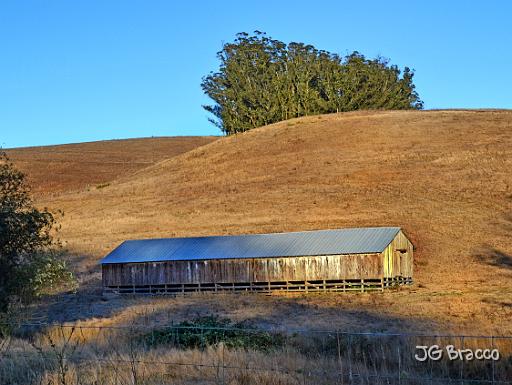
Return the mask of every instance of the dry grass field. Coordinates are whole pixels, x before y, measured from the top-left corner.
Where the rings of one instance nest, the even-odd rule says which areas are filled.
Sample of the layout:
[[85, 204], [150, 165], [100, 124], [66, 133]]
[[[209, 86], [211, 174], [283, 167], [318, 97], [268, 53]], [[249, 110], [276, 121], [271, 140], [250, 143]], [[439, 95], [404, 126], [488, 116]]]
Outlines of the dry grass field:
[[[83, 155], [74, 160], [72, 176], [50, 166], [43, 150], [32, 156], [28, 149], [10, 153], [14, 160], [28, 173], [36, 191], [58, 191], [64, 193], [38, 196], [38, 205], [65, 210], [60, 238], [73, 254], [71, 258], [82, 283], [79, 296], [48, 303], [46, 310], [50, 317], [100, 324], [126, 323], [138, 319], [157, 321], [166, 317], [177, 321], [198, 314], [216, 313], [237, 320], [247, 320], [259, 325], [324, 329], [341, 328], [345, 330], [450, 331], [477, 333], [512, 334], [512, 111], [375, 111], [315, 116], [287, 121], [218, 140], [165, 160], [165, 138], [139, 143], [132, 154], [111, 150], [124, 145], [108, 141], [99, 147], [96, 159], [122, 163], [122, 171], [107, 163], [106, 171]], [[383, 293], [297, 296], [205, 295], [174, 298], [114, 298], [101, 300], [98, 261], [103, 255], [125, 239], [139, 238], [252, 233], [334, 228], [356, 226], [402, 226], [415, 245], [415, 283], [412, 287]], [[153, 146], [158, 147], [158, 162], [145, 168]], [[109, 180], [115, 179], [101, 189], [85, 187]]]
[[216, 137], [160, 137], [137, 139], [115, 140], [61, 145], [12, 149], [6, 151], [19, 168], [27, 174], [34, 193], [38, 195], [50, 194], [102, 187], [102, 185], [160, 161], [188, 151], [194, 148], [212, 142]]
[[[82, 328], [79, 324], [72, 327], [53, 327], [25, 338], [12, 338], [6, 351], [0, 348], [0, 384], [11, 385], [43, 384], [48, 385], [122, 385], [128, 384], [149, 385], [175, 384], [206, 385], [313, 385], [366, 384], [379, 385], [402, 384], [418, 385], [423, 384], [509, 384], [512, 377], [512, 361], [504, 359], [495, 363], [493, 367], [480, 362], [466, 363], [462, 375], [460, 365], [445, 358], [431, 366], [414, 360], [415, 345], [424, 343], [425, 338], [408, 336], [347, 335], [342, 333], [302, 332], [232, 331], [228, 333], [218, 330], [186, 330], [175, 328], [150, 330], [143, 326], [124, 328]], [[489, 340], [473, 338], [464, 340], [464, 346], [472, 349], [489, 346]], [[511, 354], [512, 341], [496, 340], [495, 345], [503, 356]], [[451, 342], [449, 338], [435, 338], [435, 343], [444, 346]]]

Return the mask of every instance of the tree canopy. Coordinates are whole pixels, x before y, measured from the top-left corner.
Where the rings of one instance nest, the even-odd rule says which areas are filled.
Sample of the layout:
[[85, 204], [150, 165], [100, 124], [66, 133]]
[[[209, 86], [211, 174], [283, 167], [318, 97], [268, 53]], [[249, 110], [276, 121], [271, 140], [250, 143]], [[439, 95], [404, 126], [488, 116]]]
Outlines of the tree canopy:
[[383, 58], [368, 59], [357, 51], [344, 57], [301, 43], [294, 42], [287, 44], [269, 37], [263, 32], [256, 31], [253, 35], [239, 32], [234, 42], [224, 44], [223, 49], [217, 54], [220, 61], [220, 69], [202, 78], [202, 89], [215, 103], [203, 107], [215, 117], [208, 119], [228, 135], [279, 121], [309, 115], [365, 109], [422, 109], [423, 103], [415, 90], [413, 80], [414, 72], [407, 67], [402, 70]]
[[57, 245], [52, 236], [55, 223], [54, 215], [45, 209], [40, 210], [33, 206], [24, 174], [15, 168], [4, 153], [0, 151], [0, 312], [6, 311], [13, 297], [26, 298], [39, 294], [46, 288], [59, 281], [71, 279], [71, 274], [66, 269], [65, 264], [57, 259], [55, 251]]

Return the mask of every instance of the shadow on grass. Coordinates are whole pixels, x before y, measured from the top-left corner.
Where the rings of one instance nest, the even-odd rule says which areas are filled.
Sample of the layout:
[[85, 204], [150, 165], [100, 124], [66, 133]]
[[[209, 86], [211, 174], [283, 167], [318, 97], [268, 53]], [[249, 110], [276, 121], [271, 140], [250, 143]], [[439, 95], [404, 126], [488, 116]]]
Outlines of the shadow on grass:
[[488, 265], [506, 269], [512, 269], [512, 255], [493, 247], [489, 245], [483, 245], [472, 255], [480, 262]]
[[157, 301], [166, 301], [158, 308], [149, 308], [147, 313], [141, 314], [132, 320], [134, 324], [157, 325], [171, 325], [201, 317], [214, 316], [229, 319], [245, 327], [274, 331], [297, 330], [341, 330], [349, 332], [403, 332], [412, 331], [426, 333], [434, 333], [445, 328], [432, 320], [418, 317], [394, 316], [373, 310], [371, 306], [359, 305], [357, 309], [346, 307], [341, 304], [330, 304], [318, 305], [335, 298], [350, 301], [353, 297], [361, 295], [380, 296], [380, 293], [361, 294], [357, 293], [336, 293], [315, 295], [315, 294], [293, 297], [269, 296], [253, 293], [244, 294], [230, 293], [228, 294], [195, 294], [176, 297], [164, 298], [160, 297]]
[[102, 294], [101, 268], [98, 264], [90, 261], [97, 261], [96, 257], [89, 255], [68, 253], [65, 259], [68, 266], [77, 279], [78, 287], [74, 292], [61, 292], [54, 294], [45, 296], [38, 301], [30, 305], [25, 309], [23, 318], [27, 319], [27, 321], [46, 323], [69, 323], [87, 320], [93, 318], [106, 318], [110, 317], [129, 306], [127, 302], [121, 299], [112, 301], [108, 301]]
[[[380, 313], [374, 310], [371, 305], [345, 306], [338, 299], [351, 301], [357, 296], [380, 296], [380, 293], [363, 294], [357, 293], [308, 295], [295, 297], [267, 296], [255, 293], [249, 294], [236, 293], [222, 294], [191, 294], [175, 296], [151, 296], [115, 295], [103, 296], [101, 290], [101, 282], [99, 278], [92, 289], [91, 285], [97, 280], [90, 280], [89, 287], [81, 286], [76, 293], [51, 296], [34, 305], [31, 318], [40, 322], [61, 323], [106, 319], [122, 313], [121, 322], [126, 325], [167, 326], [205, 316], [218, 316], [251, 328], [276, 331], [291, 330], [340, 330], [350, 332], [418, 332], [432, 334], [444, 329], [446, 325], [442, 325], [433, 320], [418, 317], [396, 316]], [[336, 298], [338, 303], [327, 303]]]

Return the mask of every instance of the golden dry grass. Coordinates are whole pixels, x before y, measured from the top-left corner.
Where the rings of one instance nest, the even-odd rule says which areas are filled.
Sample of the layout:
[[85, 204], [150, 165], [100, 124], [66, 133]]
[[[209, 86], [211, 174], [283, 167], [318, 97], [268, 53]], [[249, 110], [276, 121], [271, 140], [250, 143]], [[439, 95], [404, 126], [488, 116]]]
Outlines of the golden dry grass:
[[[341, 362], [335, 357], [308, 357], [291, 348], [272, 352], [264, 352], [241, 349], [227, 349], [222, 343], [215, 346], [210, 346], [203, 350], [193, 349], [182, 350], [169, 346], [148, 350], [142, 349], [130, 350], [129, 343], [122, 347], [114, 341], [109, 347], [90, 346], [79, 343], [71, 343], [66, 346], [62, 340], [52, 340], [52, 346], [40, 345], [38, 350], [34, 349], [24, 341], [15, 341], [13, 345], [17, 345], [11, 355], [7, 354], [0, 363], [0, 384], [18, 385], [35, 384], [60, 385], [110, 385], [133, 384], [146, 385], [183, 384], [281, 385], [304, 384], [340, 384], [339, 372], [348, 373], [348, 362]], [[373, 370], [358, 362], [353, 368], [354, 373], [373, 376]], [[393, 368], [383, 367], [379, 374], [386, 375], [394, 375]], [[383, 379], [372, 382], [378, 384], [385, 384], [390, 382]], [[66, 357], [60, 358], [61, 353]], [[345, 374], [345, 381], [349, 377]]]
[[50, 146], [21, 148], [6, 150], [12, 161], [16, 163], [17, 167], [26, 173], [36, 195], [78, 190], [88, 188], [94, 189], [113, 180], [130, 174], [135, 171], [153, 164], [159, 161], [181, 154], [199, 146], [212, 142], [217, 137], [162, 137], [158, 138], [150, 138], [104, 141]]
[[383, 294], [300, 296], [286, 299], [275, 297], [226, 298], [142, 299], [127, 301], [120, 313], [128, 317], [133, 306], [162, 306], [179, 314], [184, 309], [223, 310], [231, 316], [308, 327], [338, 327], [376, 329], [438, 328], [512, 335], [512, 150], [512, 111], [375, 111], [315, 116], [283, 122], [219, 140], [143, 169], [104, 188], [38, 199], [39, 204], [65, 211], [61, 236], [67, 247], [86, 256], [82, 268], [91, 269], [103, 255], [125, 239], [159, 237], [270, 232], [361, 226], [402, 226], [417, 248], [415, 258], [415, 284], [412, 288]]
[[[169, 333], [170, 329], [166, 328], [155, 331], [141, 324], [111, 329], [95, 327], [93, 333], [79, 326], [33, 330], [23, 338], [11, 338], [7, 348], [0, 352], [0, 384], [95, 385], [137, 384], [141, 385], [166, 384], [291, 384], [381, 384], [400, 383], [400, 379], [414, 383], [451, 383], [448, 378], [458, 381], [459, 377], [478, 384], [477, 379], [492, 378], [499, 382], [510, 380], [512, 364], [510, 359], [512, 340], [499, 339], [468, 338], [461, 340], [448, 337], [429, 338], [408, 336], [348, 335], [341, 333], [266, 332], [265, 339], [255, 343], [254, 334], [227, 335], [220, 331], [207, 331], [216, 335], [205, 338], [207, 330], [173, 330], [173, 338], [162, 338], [162, 332]], [[446, 357], [429, 365], [415, 361], [416, 344], [434, 343], [442, 347], [453, 344], [471, 349], [498, 349], [503, 360], [491, 365], [476, 361], [466, 362], [462, 373], [460, 363], [451, 361]], [[198, 344], [187, 343], [191, 336]], [[429, 376], [438, 380], [428, 381]]]

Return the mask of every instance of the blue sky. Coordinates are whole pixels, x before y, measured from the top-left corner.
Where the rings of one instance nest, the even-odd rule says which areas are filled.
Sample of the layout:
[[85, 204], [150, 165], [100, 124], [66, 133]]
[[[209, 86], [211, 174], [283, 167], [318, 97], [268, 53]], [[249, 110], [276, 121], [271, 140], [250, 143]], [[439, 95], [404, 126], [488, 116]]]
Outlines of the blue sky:
[[356, 50], [370, 57], [381, 55], [402, 67], [406, 65], [416, 70], [415, 83], [426, 108], [512, 108], [512, 22], [512, 2], [506, 1], [294, 1], [287, 2], [265, 1], [250, 2], [238, 1], [194, 2], [114, 0], [60, 1], [42, 1], [4, 0], [0, 5], [0, 147], [11, 147], [77, 142], [117, 138], [172, 135], [219, 135], [220, 131], [209, 123], [201, 105], [209, 102], [200, 89], [201, 77], [218, 67], [216, 52], [238, 32], [260, 30], [283, 42], [298, 41], [312, 44], [319, 48], [343, 54]]

